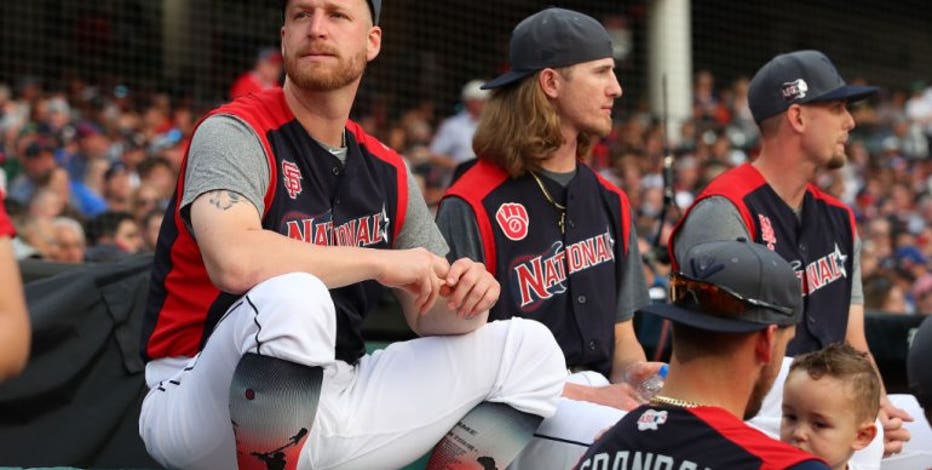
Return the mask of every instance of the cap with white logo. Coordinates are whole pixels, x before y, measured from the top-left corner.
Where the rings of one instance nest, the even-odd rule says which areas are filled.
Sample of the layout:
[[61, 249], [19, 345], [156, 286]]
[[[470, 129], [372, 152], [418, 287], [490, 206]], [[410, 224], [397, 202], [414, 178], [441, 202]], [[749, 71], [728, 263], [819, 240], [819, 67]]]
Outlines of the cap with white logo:
[[815, 102], [839, 100], [856, 101], [876, 93], [877, 88], [870, 86], [853, 86], [846, 83], [830, 60], [821, 52], [814, 50], [803, 50], [776, 56], [761, 68], [751, 80], [748, 91], [748, 103], [756, 123], [785, 111], [793, 104], [802, 104]]

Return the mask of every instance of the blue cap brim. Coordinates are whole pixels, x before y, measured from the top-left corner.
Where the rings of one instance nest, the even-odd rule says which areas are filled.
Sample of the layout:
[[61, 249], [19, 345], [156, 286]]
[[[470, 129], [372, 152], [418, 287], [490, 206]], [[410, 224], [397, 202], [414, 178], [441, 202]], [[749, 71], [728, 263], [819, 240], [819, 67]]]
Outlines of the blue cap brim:
[[684, 324], [698, 329], [717, 332], [732, 333], [748, 333], [762, 330], [770, 326], [769, 324], [750, 322], [731, 318], [709, 315], [680, 307], [674, 304], [664, 303], [660, 304], [653, 304], [642, 307], [639, 311], [653, 314], [670, 320], [674, 322]]
[[877, 93], [879, 88], [871, 86], [859, 86], [847, 85], [824, 94], [801, 102], [805, 103], [820, 102], [826, 101], [843, 100], [850, 102], [859, 101]]
[[534, 73], [536, 71], [519, 71], [511, 70], [482, 85], [480, 88], [484, 90], [489, 90], [503, 87], [520, 80]]

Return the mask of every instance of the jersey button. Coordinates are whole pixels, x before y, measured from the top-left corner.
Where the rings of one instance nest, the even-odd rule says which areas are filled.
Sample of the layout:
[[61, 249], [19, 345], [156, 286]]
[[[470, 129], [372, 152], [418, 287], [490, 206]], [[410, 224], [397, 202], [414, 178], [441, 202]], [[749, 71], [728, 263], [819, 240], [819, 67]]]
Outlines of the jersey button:
[[587, 297], [584, 295], [579, 295], [577, 298], [577, 302], [580, 304], [585, 304], [587, 301]]
[[567, 220], [567, 223], [570, 228], [575, 228], [575, 224], [572, 219], [568, 219], [570, 220]]
[[810, 324], [815, 324], [816, 322], [816, 320], [814, 316], [808, 316], [808, 320]]
[[340, 175], [341, 171], [341, 170], [339, 167], [335, 166], [333, 168], [332, 166], [332, 171], [333, 175], [338, 176]]
[[800, 243], [799, 246], [800, 251], [804, 252], [807, 251], [807, 244], [805, 243]]
[[597, 341], [595, 340], [590, 340], [587, 345], [589, 350], [591, 351], [595, 351], [597, 346]]
[[339, 198], [336, 198], [334, 201], [334, 205], [340, 205], [341, 201]]

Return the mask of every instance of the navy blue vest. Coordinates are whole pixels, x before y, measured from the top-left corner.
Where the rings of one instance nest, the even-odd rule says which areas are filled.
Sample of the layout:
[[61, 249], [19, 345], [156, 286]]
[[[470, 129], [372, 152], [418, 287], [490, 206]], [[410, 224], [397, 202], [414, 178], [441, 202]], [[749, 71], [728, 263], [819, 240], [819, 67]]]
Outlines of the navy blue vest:
[[[269, 157], [271, 183], [264, 199], [266, 208], [262, 218], [262, 227], [311, 244], [390, 248], [403, 224], [408, 197], [407, 178], [403, 161], [397, 154], [364, 132], [358, 124], [349, 121], [346, 126], [348, 152], [345, 165], [311, 138], [289, 110], [280, 88], [247, 96], [215, 110], [211, 114], [230, 114], [241, 118], [255, 130]], [[144, 322], [143, 342], [146, 359], [194, 355], [201, 349], [221, 316], [240, 295], [218, 291], [209, 280], [196, 243], [183, 222], [178, 207], [183, 190], [185, 161], [174, 197], [162, 227], [155, 257], [148, 309]], [[330, 290], [337, 313], [336, 358], [353, 364], [366, 352], [361, 329], [362, 320], [383, 295], [383, 287], [373, 280]]]
[[[781, 199], [753, 166], [746, 164], [729, 171], [716, 178], [697, 198], [696, 202], [711, 196], [727, 197], [738, 209], [754, 241], [774, 250], [790, 262], [800, 279], [804, 300], [804, 314], [793, 339], [788, 345], [787, 354], [791, 356], [820, 349], [829, 344], [844, 340], [847, 328], [852, 285], [855, 224], [852, 211], [840, 201], [809, 185], [804, 197], [800, 217]], [[679, 224], [671, 237], [670, 248], [674, 246], [673, 240], [680, 228]]]
[[629, 205], [624, 193], [596, 175], [589, 167], [580, 164], [576, 175], [565, 189], [565, 197], [560, 198], [564, 188], [545, 177], [539, 176], [550, 194], [566, 206], [566, 234], [561, 234], [558, 224], [560, 211], [548, 202], [532, 176], [528, 175], [515, 179], [508, 178], [504, 172], [488, 162], [481, 161], [457, 180], [444, 197], [457, 196], [468, 202], [475, 212], [482, 236], [483, 254], [488, 268], [502, 285], [501, 297], [490, 313], [490, 319], [504, 319], [517, 316], [538, 320], [550, 328], [564, 352], [568, 366], [589, 368], [609, 376], [614, 352], [614, 329], [618, 300], [618, 287], [629, 234]]
[[579, 470], [620, 469], [784, 469], [816, 458], [793, 446], [776, 440], [749, 426], [722, 408], [710, 407], [682, 408], [665, 406], [645, 405], [631, 411], [589, 448], [575, 468]]

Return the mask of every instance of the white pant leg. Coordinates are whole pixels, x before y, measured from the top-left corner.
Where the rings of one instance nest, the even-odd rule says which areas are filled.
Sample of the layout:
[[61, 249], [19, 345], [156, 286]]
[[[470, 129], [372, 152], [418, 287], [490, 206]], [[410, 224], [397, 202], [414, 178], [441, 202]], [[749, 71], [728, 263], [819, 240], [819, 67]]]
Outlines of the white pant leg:
[[[780, 371], [768, 393], [765, 397], [760, 412], [747, 423], [776, 439], [779, 439], [780, 424], [782, 417], [782, 400], [784, 386], [793, 357], [784, 357]], [[849, 461], [864, 470], [878, 470], [883, 456], [883, 428], [878, 418], [875, 423], [878, 431], [874, 439], [866, 448], [855, 452]]]
[[[532, 440], [508, 468], [512, 470], [525, 470], [546, 469], [565, 470], [573, 467], [599, 434], [612, 426], [627, 413], [622, 410], [589, 402], [573, 400], [561, 396], [555, 415], [544, 420]], [[567, 382], [593, 386], [604, 386], [610, 384], [609, 380], [600, 374], [592, 371], [584, 371], [569, 375]]]
[[336, 324], [334, 307], [328, 291], [320, 279], [304, 273], [293, 273], [272, 278], [257, 285], [231, 307], [218, 324], [202, 351], [182, 369], [167, 367], [180, 361], [170, 359], [155, 361], [147, 365], [147, 380], [150, 390], [143, 403], [140, 418], [140, 433], [150, 455], [168, 468], [199, 469], [236, 468], [235, 443], [230, 420], [228, 404], [229, 389], [234, 371], [243, 354], [252, 352], [310, 365], [333, 365]]
[[363, 358], [355, 368], [338, 363], [333, 376], [326, 370], [318, 418], [306, 444], [299, 469], [387, 469], [403, 467], [432, 449], [456, 423], [478, 404], [484, 401], [503, 403], [525, 412], [547, 417], [554, 413], [557, 399], [562, 391], [566, 372], [562, 352], [548, 329], [538, 322], [521, 319], [493, 322], [467, 335], [422, 338], [391, 344], [385, 349]]

